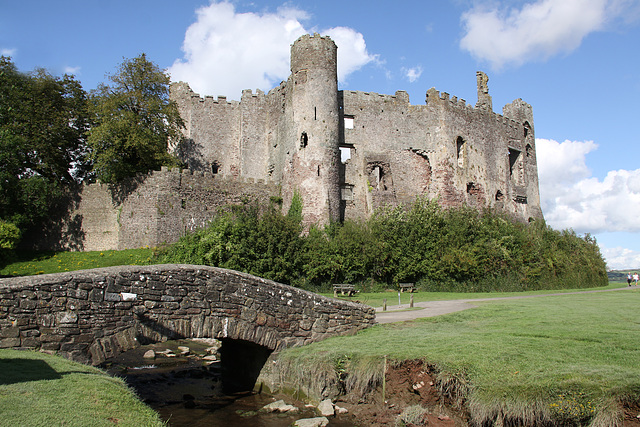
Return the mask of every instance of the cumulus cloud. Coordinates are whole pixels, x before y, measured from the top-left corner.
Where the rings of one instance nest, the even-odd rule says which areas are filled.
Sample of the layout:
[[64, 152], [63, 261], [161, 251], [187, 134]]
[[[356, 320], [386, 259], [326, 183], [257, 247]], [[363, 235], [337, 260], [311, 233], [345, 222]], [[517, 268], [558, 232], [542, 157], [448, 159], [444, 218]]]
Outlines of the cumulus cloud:
[[600, 245], [601, 253], [606, 260], [608, 268], [613, 270], [636, 269], [640, 266], [640, 252], [618, 246], [613, 248], [604, 247], [601, 243]]
[[555, 55], [574, 51], [589, 33], [596, 31], [603, 30], [608, 23], [617, 18], [624, 18], [625, 12], [635, 8], [629, 0], [537, 0], [526, 4], [521, 9], [511, 8], [488, 8], [480, 6], [464, 13], [461, 18], [466, 33], [460, 42], [460, 47], [479, 59], [489, 62], [495, 70], [509, 64], [517, 66], [531, 60], [543, 60]]
[[[268, 90], [289, 76], [290, 45], [300, 36], [308, 32], [301, 23], [309, 18], [305, 11], [291, 7], [283, 7], [272, 13], [237, 13], [233, 4], [226, 2], [213, 2], [197, 10], [197, 20], [187, 29], [183, 45], [184, 57], [175, 61], [168, 70], [173, 81], [186, 81], [197, 93], [212, 95], [225, 95], [238, 100], [243, 89], [257, 89]], [[342, 82], [350, 74], [377, 58], [368, 53], [363, 35], [347, 27], [334, 27], [320, 32], [334, 39], [338, 47], [338, 75]]]
[[417, 67], [409, 68], [403, 68], [402, 71], [406, 79], [411, 83], [412, 83], [418, 80], [422, 74], [423, 70], [424, 69], [420, 66], [415, 66]]
[[603, 180], [593, 177], [586, 164], [586, 155], [597, 149], [597, 145], [591, 141], [565, 141], [561, 143], [553, 140], [536, 139], [541, 203], [546, 221], [556, 229], [572, 228], [580, 233], [597, 233], [618, 231], [629, 232], [640, 232], [640, 222], [636, 213], [640, 211], [640, 169], [610, 171]]

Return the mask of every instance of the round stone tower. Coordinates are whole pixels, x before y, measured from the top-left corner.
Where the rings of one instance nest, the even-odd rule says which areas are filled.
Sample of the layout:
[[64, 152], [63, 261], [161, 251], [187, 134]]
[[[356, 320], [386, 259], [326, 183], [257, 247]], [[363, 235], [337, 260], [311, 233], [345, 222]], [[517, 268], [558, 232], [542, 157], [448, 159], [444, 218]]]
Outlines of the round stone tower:
[[291, 97], [291, 116], [290, 134], [296, 145], [289, 152], [288, 172], [283, 183], [283, 199], [285, 207], [289, 206], [295, 191], [302, 197], [303, 205], [302, 213], [305, 224], [325, 224], [332, 220], [339, 220], [340, 200], [339, 167], [339, 123], [337, 73], [337, 45], [329, 38], [315, 34], [301, 36], [291, 47], [291, 77], [289, 81]]

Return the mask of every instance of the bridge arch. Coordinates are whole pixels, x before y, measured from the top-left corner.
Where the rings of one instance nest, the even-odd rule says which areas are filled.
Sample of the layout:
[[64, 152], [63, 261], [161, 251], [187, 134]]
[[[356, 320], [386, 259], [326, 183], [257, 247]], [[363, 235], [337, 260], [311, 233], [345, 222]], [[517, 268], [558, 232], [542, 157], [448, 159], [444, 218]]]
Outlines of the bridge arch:
[[187, 338], [213, 338], [233, 340], [256, 344], [271, 351], [321, 340], [329, 336], [354, 333], [375, 323], [375, 309], [360, 304], [328, 298], [303, 290], [232, 270], [203, 266], [166, 264], [149, 266], [124, 266], [18, 278], [0, 279], [0, 348], [25, 348], [58, 353], [71, 359], [96, 365], [122, 352], [136, 347], [142, 343]]

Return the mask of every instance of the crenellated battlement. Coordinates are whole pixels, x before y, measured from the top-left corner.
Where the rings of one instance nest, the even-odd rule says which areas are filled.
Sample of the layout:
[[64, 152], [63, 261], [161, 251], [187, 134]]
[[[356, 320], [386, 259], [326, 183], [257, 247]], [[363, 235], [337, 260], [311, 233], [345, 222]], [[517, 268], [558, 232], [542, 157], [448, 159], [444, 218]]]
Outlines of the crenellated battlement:
[[[455, 96], [451, 96], [446, 92], [440, 92], [434, 88], [427, 90], [426, 99], [426, 105], [435, 105], [452, 109], [457, 109], [463, 112], [475, 114], [480, 114], [484, 117], [489, 117], [493, 121], [504, 127], [516, 130], [523, 125], [512, 118], [468, 104], [464, 99], [460, 99]], [[510, 107], [517, 108], [522, 108], [531, 114], [531, 106], [520, 99], [508, 104], [504, 107], [503, 112]]]

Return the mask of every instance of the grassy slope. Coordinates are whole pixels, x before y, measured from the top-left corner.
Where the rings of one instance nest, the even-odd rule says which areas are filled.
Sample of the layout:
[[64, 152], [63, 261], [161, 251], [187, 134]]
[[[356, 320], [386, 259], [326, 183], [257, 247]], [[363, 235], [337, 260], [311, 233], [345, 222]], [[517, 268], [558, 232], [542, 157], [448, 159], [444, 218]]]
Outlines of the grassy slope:
[[151, 248], [141, 248], [141, 249], [80, 252], [30, 252], [20, 253], [17, 260], [0, 269], [0, 276], [22, 276], [53, 273], [122, 265], [146, 265], [154, 263], [155, 250]]
[[157, 414], [138, 400], [121, 379], [111, 377], [97, 369], [69, 361], [59, 357], [40, 353], [2, 349], [0, 353], [0, 424], [10, 426], [46, 426], [55, 425], [78, 426], [111, 426], [115, 424], [137, 426], [160, 426], [164, 425]]
[[[387, 356], [393, 359], [423, 359], [439, 367], [444, 374], [468, 384], [467, 397], [473, 415], [479, 420], [490, 418], [498, 411], [531, 420], [548, 416], [582, 418], [596, 413], [605, 418], [614, 416], [616, 400], [640, 399], [640, 315], [638, 311], [640, 290], [546, 297], [518, 300], [482, 302], [479, 308], [444, 316], [403, 323], [377, 326], [350, 337], [333, 338], [305, 347], [287, 350], [285, 356], [307, 364], [312, 357], [335, 361], [348, 355], [354, 359]], [[574, 411], [573, 417], [565, 414]]]

